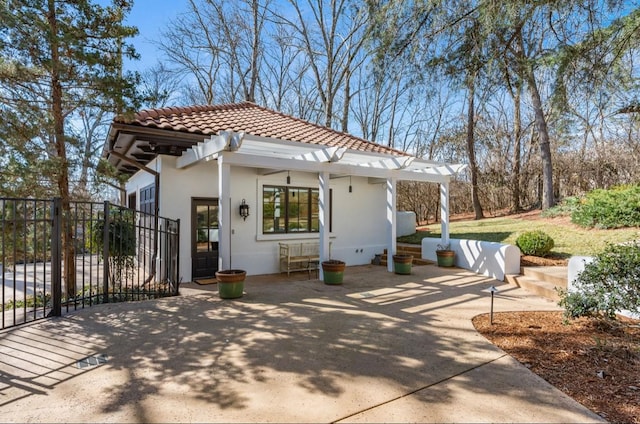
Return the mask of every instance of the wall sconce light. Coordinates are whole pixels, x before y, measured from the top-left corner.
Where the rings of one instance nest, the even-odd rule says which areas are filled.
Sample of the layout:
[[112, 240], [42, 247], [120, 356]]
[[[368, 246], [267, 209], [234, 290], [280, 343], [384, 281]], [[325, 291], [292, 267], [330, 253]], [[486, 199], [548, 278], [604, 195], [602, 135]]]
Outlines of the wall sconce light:
[[290, 171], [288, 171], [287, 177], [286, 181], [288, 185], [289, 184], [291, 183]]
[[246, 204], [245, 199], [242, 199], [242, 202], [240, 206], [239, 207], [239, 214], [246, 222], [246, 219], [249, 215], [249, 205]]
[[351, 179], [351, 175], [350, 177], [349, 187], [348, 189], [349, 193], [352, 193], [352, 188]]

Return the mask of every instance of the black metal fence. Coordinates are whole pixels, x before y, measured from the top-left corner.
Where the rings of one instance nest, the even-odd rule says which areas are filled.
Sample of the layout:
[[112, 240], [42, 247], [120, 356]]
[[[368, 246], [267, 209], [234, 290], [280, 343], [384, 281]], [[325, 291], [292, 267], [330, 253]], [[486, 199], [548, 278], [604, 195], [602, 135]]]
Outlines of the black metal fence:
[[107, 203], [72, 202], [66, 211], [59, 199], [48, 200], [0, 198], [0, 239], [1, 329], [51, 316], [58, 316], [68, 312], [101, 303], [148, 299], [178, 294], [179, 242], [180, 222]]

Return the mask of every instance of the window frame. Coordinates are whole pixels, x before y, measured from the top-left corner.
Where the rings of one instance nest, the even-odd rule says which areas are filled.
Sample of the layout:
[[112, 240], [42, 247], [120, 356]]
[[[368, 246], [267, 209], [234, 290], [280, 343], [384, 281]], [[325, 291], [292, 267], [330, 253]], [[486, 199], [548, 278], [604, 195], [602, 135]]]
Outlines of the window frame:
[[[317, 199], [319, 199], [319, 188], [306, 185], [294, 185], [296, 186], [267, 182], [259, 184], [259, 215], [257, 225], [257, 240], [285, 239], [300, 239], [319, 238], [319, 221], [318, 224], [318, 231], [309, 230], [305, 231], [289, 231], [289, 202], [290, 190], [296, 190], [296, 193], [303, 189], [308, 191], [307, 214], [308, 228], [312, 228], [313, 204], [313, 193], [317, 194]], [[264, 223], [265, 195], [265, 189], [281, 189], [285, 199], [283, 207], [284, 213], [284, 222], [282, 225], [285, 231], [275, 232], [265, 232]], [[331, 188], [329, 191], [329, 233], [332, 233], [332, 198], [333, 192]]]

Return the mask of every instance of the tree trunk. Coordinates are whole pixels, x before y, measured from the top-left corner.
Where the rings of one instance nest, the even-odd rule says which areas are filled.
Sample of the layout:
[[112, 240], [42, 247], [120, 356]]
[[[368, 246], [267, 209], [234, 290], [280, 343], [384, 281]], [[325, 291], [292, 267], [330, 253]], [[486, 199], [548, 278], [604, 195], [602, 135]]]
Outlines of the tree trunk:
[[475, 154], [475, 141], [474, 137], [475, 117], [475, 107], [474, 103], [475, 91], [475, 75], [471, 75], [468, 85], [469, 92], [468, 109], [467, 135], [466, 140], [469, 159], [469, 163], [471, 175], [472, 197], [474, 211], [476, 220], [484, 218], [482, 206], [480, 202], [478, 190], [478, 172]]
[[341, 131], [347, 133], [348, 129], [349, 108], [351, 97], [350, 87], [351, 79], [351, 73], [350, 69], [345, 69], [345, 79], [344, 98], [342, 114], [341, 121]]
[[260, 47], [260, 28], [261, 24], [259, 21], [259, 1], [253, 0], [251, 4], [253, 17], [253, 31], [252, 50], [251, 61], [250, 78], [249, 89], [246, 95], [246, 101], [255, 102], [255, 93], [258, 76], [259, 49]]
[[520, 182], [521, 160], [522, 129], [521, 114], [521, 96], [522, 88], [520, 83], [516, 83], [516, 90], [513, 96], [514, 106], [514, 136], [513, 165], [512, 188], [512, 204], [511, 208], [513, 212], [517, 212], [521, 211], [521, 193]]
[[63, 99], [63, 92], [60, 77], [60, 71], [61, 61], [59, 51], [56, 8], [55, 0], [48, 0], [48, 20], [51, 32], [51, 107], [54, 124], [54, 138], [57, 160], [57, 168], [56, 179], [62, 206], [63, 225], [62, 238], [64, 279], [68, 298], [75, 297], [76, 292], [75, 249], [73, 238], [69, 187], [68, 164], [66, 149], [64, 125], [64, 116], [62, 107]]
[[532, 69], [528, 67], [525, 72], [527, 79], [527, 83], [529, 90], [535, 115], [535, 124], [539, 140], [540, 155], [542, 164], [542, 209], [545, 210], [555, 205], [555, 201], [553, 193], [553, 173], [552, 160], [548, 130], [540, 96]]

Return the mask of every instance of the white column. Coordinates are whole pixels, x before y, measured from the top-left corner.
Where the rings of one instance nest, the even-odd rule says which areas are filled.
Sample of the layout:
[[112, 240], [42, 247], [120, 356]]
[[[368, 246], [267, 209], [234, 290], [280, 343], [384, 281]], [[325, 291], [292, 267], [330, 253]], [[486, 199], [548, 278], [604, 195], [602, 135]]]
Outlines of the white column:
[[449, 243], [449, 181], [440, 183], [440, 193], [441, 215], [441, 244], [445, 245]]
[[386, 182], [386, 210], [387, 242], [387, 267], [389, 272], [393, 272], [393, 261], [392, 257], [396, 252], [396, 240], [397, 236], [396, 225], [396, 211], [397, 205], [396, 178], [388, 178]]
[[219, 246], [219, 252], [218, 265], [219, 269], [229, 269], [232, 267], [231, 260], [231, 205], [230, 174], [231, 166], [224, 163], [224, 155], [220, 155], [217, 160], [218, 164], [218, 189], [219, 194], [218, 207]]
[[[329, 240], [330, 230], [329, 225], [330, 215], [329, 200], [330, 196], [329, 187], [330, 176], [329, 172], [324, 171], [319, 173], [319, 256], [320, 264], [325, 260], [330, 259], [330, 249]], [[320, 266], [320, 279], [323, 279], [322, 267]]]

